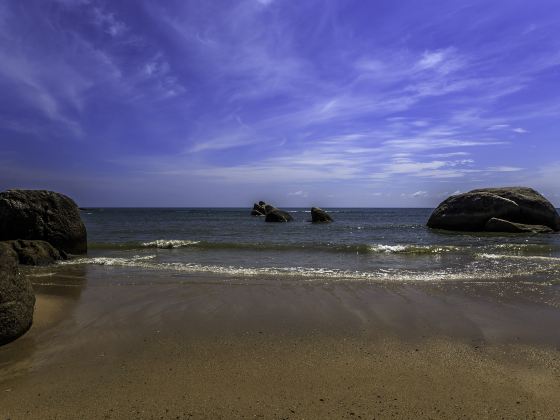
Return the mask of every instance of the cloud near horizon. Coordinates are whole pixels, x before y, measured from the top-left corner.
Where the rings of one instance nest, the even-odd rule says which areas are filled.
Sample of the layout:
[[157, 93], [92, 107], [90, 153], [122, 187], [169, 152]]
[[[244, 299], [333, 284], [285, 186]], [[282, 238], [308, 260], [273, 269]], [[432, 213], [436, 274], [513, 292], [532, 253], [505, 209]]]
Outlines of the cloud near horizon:
[[519, 184], [535, 187], [559, 205], [558, 188], [547, 176], [558, 173], [559, 102], [555, 94], [560, 69], [559, 4], [551, 0], [532, 4], [521, 2], [435, 2], [418, 9], [413, 2], [310, 1], [298, 4], [284, 0], [202, 1], [171, 1], [167, 2], [79, 0], [9, 0], [0, 4], [0, 188], [45, 188], [66, 192], [84, 206], [247, 206], [260, 198], [283, 205], [358, 206], [434, 206], [447, 194], [486, 186]]

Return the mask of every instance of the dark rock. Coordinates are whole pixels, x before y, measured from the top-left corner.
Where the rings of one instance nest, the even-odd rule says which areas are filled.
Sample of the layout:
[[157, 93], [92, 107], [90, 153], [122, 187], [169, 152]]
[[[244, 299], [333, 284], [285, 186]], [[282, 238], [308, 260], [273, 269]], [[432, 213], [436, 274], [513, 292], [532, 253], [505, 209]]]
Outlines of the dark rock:
[[251, 215], [254, 216], [265, 216], [266, 212], [265, 205], [265, 203], [261, 201], [259, 204], [255, 203], [251, 212]]
[[265, 204], [264, 208], [265, 210], [265, 215], [272, 211], [276, 209], [275, 207], [269, 204]]
[[[507, 188], [491, 188], [474, 190], [470, 192], [449, 197], [434, 210], [427, 223], [428, 227], [443, 229], [465, 231], [485, 231], [488, 220], [495, 218], [511, 222], [530, 225], [541, 225], [546, 226], [555, 231], [560, 229], [560, 218], [554, 206], [545, 198], [533, 189], [522, 187], [511, 187]], [[497, 228], [497, 224], [492, 224], [493, 228]]]
[[292, 216], [287, 212], [279, 209], [273, 208], [273, 209], [267, 212], [265, 222], [288, 222], [293, 220]]
[[87, 252], [87, 234], [77, 206], [73, 200], [62, 194], [54, 192], [41, 190], [8, 190], [0, 194], [0, 240], [13, 240], [17, 239], [38, 240], [43, 240], [48, 242], [56, 248], [72, 254], [81, 254]]
[[12, 248], [10, 244], [4, 243], [0, 243], [0, 345], [5, 344], [17, 338], [26, 332], [32, 324], [35, 298], [31, 284], [28, 279], [22, 276], [18, 272], [18, 257], [16, 253]]
[[20, 264], [25, 265], [31, 265], [35, 266], [52, 264], [56, 261], [66, 259], [67, 255], [63, 251], [59, 251], [47, 242], [39, 240], [32, 241], [30, 240], [17, 240], [15, 241], [5, 241], [4, 243], [10, 245], [17, 255]]
[[519, 206], [519, 214], [517, 219], [511, 218], [506, 219], [517, 223], [540, 225], [548, 226], [555, 231], [560, 231], [560, 217], [554, 206], [543, 196], [532, 188], [522, 187], [507, 187], [505, 188], [492, 188], [473, 190], [471, 193], [488, 192], [513, 201]]
[[550, 227], [541, 225], [535, 225], [516, 223], [501, 219], [497, 218], [492, 218], [485, 224], [485, 230], [489, 232], [498, 232], [521, 233], [550, 233], [554, 232]]
[[331, 217], [328, 213], [321, 209], [320, 208], [312, 207], [311, 210], [312, 222], [315, 223], [326, 223], [331, 222], [333, 221]]
[[450, 197], [440, 204], [433, 212], [428, 221], [427, 225], [432, 228], [436, 228], [452, 230], [477, 231], [483, 231], [487, 221], [492, 217], [505, 218], [509, 218], [519, 213], [519, 207], [514, 201], [489, 193], [465, 193]]

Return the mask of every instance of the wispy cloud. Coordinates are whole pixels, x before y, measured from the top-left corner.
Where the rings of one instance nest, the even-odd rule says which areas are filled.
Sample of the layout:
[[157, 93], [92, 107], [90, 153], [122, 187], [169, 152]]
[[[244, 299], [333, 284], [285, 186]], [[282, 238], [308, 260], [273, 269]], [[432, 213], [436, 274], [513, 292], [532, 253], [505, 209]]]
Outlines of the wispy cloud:
[[[410, 1], [398, 9], [391, 5], [362, 3], [348, 8], [344, 2], [307, 2], [297, 7], [273, 0], [244, 0], [237, 2], [137, 2], [133, 5], [92, 0], [56, 0], [43, 9], [32, 3], [0, 2], [0, 135], [10, 141], [13, 164], [30, 169], [52, 170], [38, 155], [46, 155], [63, 167], [62, 157], [49, 155], [49, 150], [62, 150], [75, 167], [94, 178], [109, 171], [122, 179], [142, 180], [148, 185], [177, 185], [183, 183], [210, 186], [194, 194], [202, 205], [205, 197], [235, 190], [273, 186], [284, 197], [295, 200], [332, 188], [337, 197], [361, 191], [372, 200], [378, 193], [396, 200], [436, 200], [441, 194], [495, 183], [522, 182], [541, 165], [551, 165], [556, 147], [557, 117], [560, 107], [554, 94], [554, 72], [560, 64], [560, 42], [553, 36], [560, 28], [553, 6], [548, 16], [527, 13], [526, 6], [474, 1], [472, 8], [450, 3], [419, 8]], [[534, 160], [523, 162], [529, 147]], [[455, 36], [458, 24], [463, 28], [462, 36]], [[478, 7], [485, 8], [484, 18], [479, 17]], [[29, 160], [30, 148], [38, 156]], [[71, 145], [79, 138], [81, 147]]]

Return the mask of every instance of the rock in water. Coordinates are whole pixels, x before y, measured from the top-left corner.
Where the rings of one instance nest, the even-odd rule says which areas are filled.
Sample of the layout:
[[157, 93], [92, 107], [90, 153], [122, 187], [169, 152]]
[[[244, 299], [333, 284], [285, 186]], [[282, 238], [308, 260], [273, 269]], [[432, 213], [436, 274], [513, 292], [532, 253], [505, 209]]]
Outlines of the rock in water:
[[10, 244], [0, 243], [0, 345], [5, 344], [15, 339], [23, 334], [29, 329], [32, 324], [35, 298], [31, 284], [28, 279], [25, 278], [18, 273], [18, 257], [16, 253], [12, 248]]
[[265, 216], [266, 214], [265, 203], [261, 201], [257, 204], [258, 203], [254, 203], [251, 213], [252, 216]]
[[311, 209], [312, 223], [326, 223], [331, 222], [333, 221], [331, 217], [328, 213], [321, 209], [316, 207], [312, 207]]
[[498, 232], [521, 233], [551, 233], [554, 231], [552, 229], [546, 226], [540, 225], [531, 225], [511, 222], [509, 221], [497, 218], [492, 218], [485, 224], [485, 230], [489, 232]]
[[288, 222], [293, 220], [292, 216], [288, 213], [288, 212], [274, 208], [273, 209], [267, 212], [265, 222]]
[[525, 187], [507, 187], [505, 188], [490, 188], [472, 191], [473, 193], [486, 192], [494, 194], [513, 201], [518, 205], [520, 210], [518, 219], [506, 219], [517, 223], [540, 225], [548, 226], [555, 231], [560, 230], [560, 217], [554, 206], [542, 195], [533, 189]]
[[17, 239], [42, 240], [48, 242], [56, 248], [65, 252], [75, 254], [82, 254], [87, 252], [87, 235], [85, 227], [81, 219], [78, 207], [73, 200], [62, 194], [50, 191], [40, 190], [8, 190], [0, 194], [0, 240], [13, 240]]
[[[487, 224], [493, 218], [500, 219], [506, 222], [512, 222], [517, 224], [546, 226], [554, 231], [560, 230], [560, 218], [554, 206], [544, 197], [533, 189], [524, 187], [507, 187], [503, 188], [490, 188], [473, 190], [467, 193], [451, 196], [444, 201], [434, 210], [427, 223], [428, 227], [451, 230], [466, 231], [487, 231]], [[495, 232], [502, 227], [507, 233], [514, 227], [493, 221], [488, 228]]]

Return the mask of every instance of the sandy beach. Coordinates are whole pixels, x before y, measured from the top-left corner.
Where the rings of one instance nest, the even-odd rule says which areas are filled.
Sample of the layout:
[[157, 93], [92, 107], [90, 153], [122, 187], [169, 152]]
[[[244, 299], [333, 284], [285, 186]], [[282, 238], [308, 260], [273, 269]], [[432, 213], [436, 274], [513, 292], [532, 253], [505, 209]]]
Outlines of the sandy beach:
[[272, 281], [171, 276], [168, 282], [147, 284], [124, 270], [76, 266], [30, 270], [38, 297], [33, 328], [20, 339], [0, 349], [0, 419], [130, 418], [412, 418], [556, 418], [560, 412], [560, 337], [557, 333], [560, 320], [558, 286], [498, 283], [390, 284], [378, 284]]

